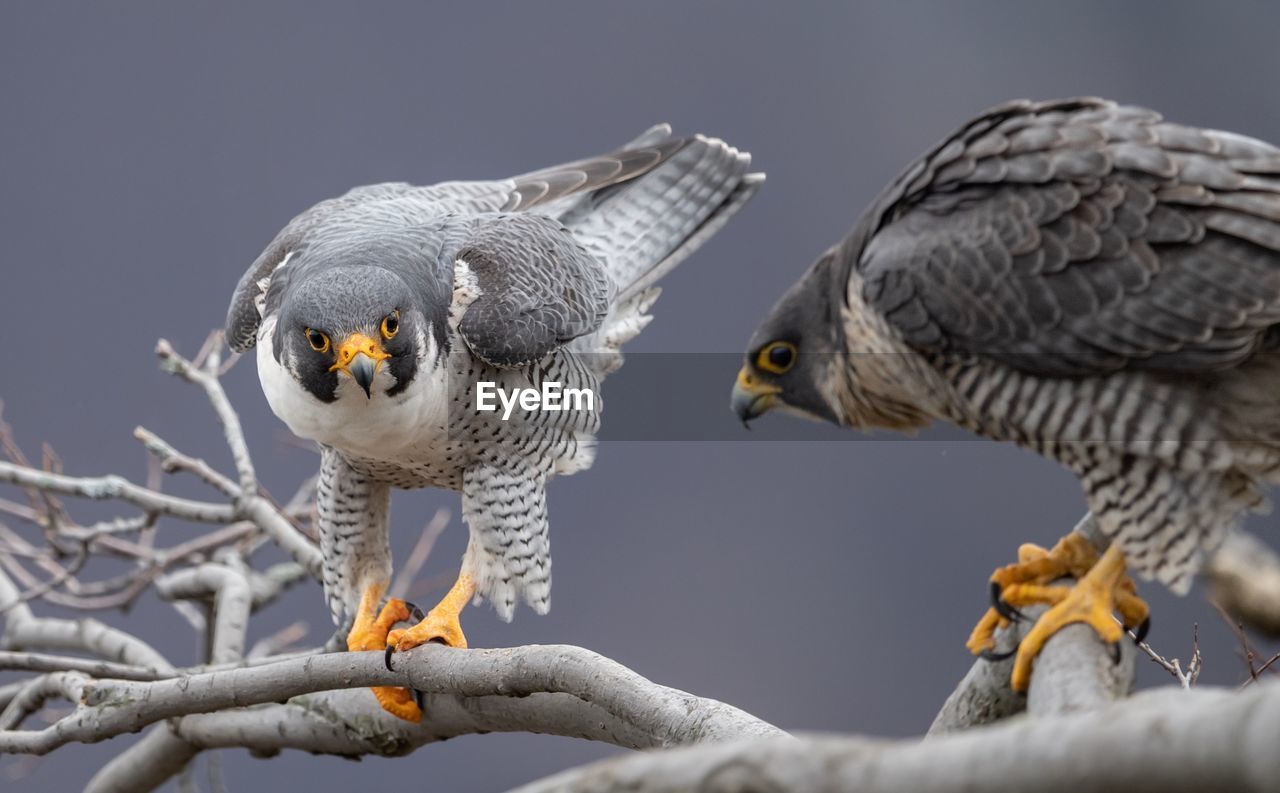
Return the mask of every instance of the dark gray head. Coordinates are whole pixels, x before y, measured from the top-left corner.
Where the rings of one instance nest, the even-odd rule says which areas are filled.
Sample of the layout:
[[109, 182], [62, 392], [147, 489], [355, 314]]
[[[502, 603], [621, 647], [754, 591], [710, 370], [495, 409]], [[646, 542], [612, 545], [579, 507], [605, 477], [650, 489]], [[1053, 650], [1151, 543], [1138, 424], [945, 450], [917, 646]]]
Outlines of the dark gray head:
[[817, 419], [840, 423], [837, 410], [828, 400], [825, 382], [832, 370], [839, 322], [833, 307], [840, 294], [832, 291], [830, 269], [832, 255], [822, 258], [779, 300], [752, 336], [733, 391], [732, 408], [744, 424], [772, 409], [780, 409]]
[[371, 399], [378, 370], [386, 370], [395, 380], [383, 379], [385, 393], [391, 397], [407, 388], [417, 373], [424, 345], [434, 329], [419, 304], [419, 296], [399, 273], [375, 264], [355, 263], [316, 268], [299, 261], [297, 272], [282, 297], [273, 339], [274, 356], [306, 390], [325, 403], [337, 400], [339, 378], [351, 377]]

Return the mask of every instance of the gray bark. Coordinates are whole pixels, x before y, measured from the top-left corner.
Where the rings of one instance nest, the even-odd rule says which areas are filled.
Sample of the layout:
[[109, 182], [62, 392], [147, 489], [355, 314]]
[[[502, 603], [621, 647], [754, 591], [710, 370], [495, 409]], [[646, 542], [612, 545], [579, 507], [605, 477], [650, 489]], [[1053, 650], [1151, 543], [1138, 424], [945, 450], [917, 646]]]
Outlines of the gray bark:
[[1158, 689], [1097, 710], [1050, 718], [1019, 717], [995, 725], [923, 741], [887, 741], [853, 737], [751, 740], [626, 756], [574, 769], [519, 788], [517, 793], [625, 792], [630, 793], [726, 793], [755, 789], [772, 793], [838, 791], [866, 793], [958, 793], [977, 790], [986, 793], [1148, 793], [1198, 793], [1229, 790], [1244, 793], [1268, 793], [1280, 789], [1280, 753], [1275, 751], [1275, 736], [1280, 734], [1280, 683], [1261, 683], [1243, 691]]

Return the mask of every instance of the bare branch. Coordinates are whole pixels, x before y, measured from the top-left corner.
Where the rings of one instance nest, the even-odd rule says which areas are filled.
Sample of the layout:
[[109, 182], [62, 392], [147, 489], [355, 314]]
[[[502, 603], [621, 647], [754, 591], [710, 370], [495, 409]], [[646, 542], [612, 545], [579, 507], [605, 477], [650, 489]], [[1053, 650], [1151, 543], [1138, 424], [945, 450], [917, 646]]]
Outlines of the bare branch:
[[3, 735], [12, 733], [27, 716], [38, 711], [48, 699], [58, 697], [77, 703], [83, 697], [88, 678], [76, 672], [58, 672], [41, 676], [31, 681], [19, 691], [0, 715], [0, 751], [4, 751]]
[[156, 669], [76, 657], [24, 652], [0, 651], [0, 670], [13, 670], [42, 672], [75, 671], [93, 677], [132, 680], [154, 680], [167, 676]]
[[1175, 658], [1171, 660], [1165, 658], [1154, 650], [1146, 641], [1137, 643], [1138, 648], [1154, 662], [1162, 667], [1172, 675], [1182, 688], [1189, 689], [1195, 685], [1198, 679], [1201, 668], [1202, 658], [1198, 641], [1198, 625], [1193, 625], [1192, 655], [1185, 672], [1182, 668], [1179, 659]]
[[1240, 656], [1247, 669], [1249, 681], [1256, 680], [1259, 673], [1255, 666], [1255, 661], [1259, 655], [1258, 651], [1254, 648], [1244, 628], [1243, 622], [1232, 617], [1222, 605], [1210, 599], [1210, 603], [1235, 636], [1240, 646]]
[[[83, 652], [128, 665], [155, 669], [162, 672], [169, 671], [173, 668], [160, 653], [138, 638], [89, 618], [74, 620], [35, 617], [27, 604], [19, 603], [7, 610], [4, 631], [0, 638], [8, 649], [59, 650]], [[0, 571], [0, 606], [12, 602], [19, 595], [9, 576]]]
[[246, 659], [262, 659], [276, 654], [305, 638], [309, 629], [307, 623], [303, 621], [296, 621], [255, 643], [245, 655]]
[[1237, 618], [1254, 629], [1270, 636], [1280, 636], [1280, 556], [1258, 539], [1244, 532], [1238, 531], [1228, 537], [1216, 554], [1211, 558], [1203, 573], [1209, 585], [1212, 599]]
[[168, 723], [153, 726], [144, 737], [105, 765], [90, 781], [84, 793], [136, 793], [153, 790], [175, 775], [181, 772], [199, 752], [197, 748], [176, 736]]
[[[205, 367], [197, 367], [176, 353], [168, 341], [161, 339], [155, 349], [163, 369], [201, 387], [205, 392], [224, 431], [224, 435], [238, 473], [240, 490], [245, 494], [257, 493], [257, 479], [237, 414], [230, 404], [218, 378], [220, 363], [216, 352], [217, 342], [211, 345]], [[221, 333], [215, 331], [220, 343]]]
[[[1278, 661], [1280, 661], [1280, 653], [1276, 653], [1266, 660], [1257, 670], [1259, 675], [1266, 671]], [[1258, 679], [1255, 677], [1249, 683], [1254, 682]]]
[[259, 527], [280, 547], [298, 563], [304, 567], [313, 578], [319, 581], [322, 564], [321, 554], [318, 547], [291, 523], [289, 519], [267, 498], [257, 495], [243, 499], [242, 507], [243, 518], [250, 520]]
[[252, 590], [245, 572], [232, 564], [207, 563], [193, 568], [188, 568], [168, 575], [156, 582], [157, 592], [166, 599], [199, 598], [212, 594], [216, 597], [210, 659], [213, 664], [233, 662], [242, 657], [250, 609], [253, 601]]
[[200, 523], [226, 524], [234, 521], [236, 517], [231, 506], [197, 501], [162, 494], [137, 485], [120, 476], [110, 475], [99, 477], [74, 477], [50, 473], [5, 462], [0, 462], [0, 483], [8, 483], [41, 491], [73, 496], [94, 500], [120, 500], [148, 511]]
[[155, 458], [165, 473], [185, 471], [193, 474], [226, 495], [234, 498], [240, 494], [240, 486], [215, 470], [204, 460], [191, 457], [180, 452], [158, 436], [143, 427], [139, 426], [134, 429], [134, 435]]
[[[576, 718], [558, 722], [557, 734], [599, 734], [600, 716], [607, 714], [613, 724], [623, 726], [626, 739], [644, 746], [663, 746], [752, 735], [779, 735], [782, 731], [733, 707], [654, 684], [613, 661], [580, 648], [568, 646], [537, 646], [492, 650], [462, 650], [429, 644], [397, 658], [396, 671], [386, 669], [381, 652], [343, 653], [297, 658], [254, 667], [209, 672], [150, 682], [99, 679], [87, 685], [83, 703], [68, 716], [44, 730], [0, 732], [0, 752], [43, 754], [67, 743], [97, 741], [175, 717], [268, 703], [316, 692], [375, 686], [408, 686], [431, 695], [461, 699], [466, 709], [474, 699], [496, 698], [505, 704], [500, 713], [534, 719], [549, 726], [545, 713], [530, 713], [528, 702], [535, 695], [552, 695], [562, 703], [552, 709], [562, 717], [572, 714]], [[394, 732], [412, 730], [423, 744], [436, 736], [441, 725], [429, 719], [416, 727], [384, 713], [380, 720]], [[359, 692], [373, 711], [378, 707], [367, 692]], [[428, 696], [427, 712], [435, 710], [435, 697]]]
[[440, 507], [426, 525], [414, 547], [396, 576], [388, 591], [390, 597], [403, 599], [407, 597], [411, 586], [427, 560], [435, 543], [450, 521], [450, 511]]
[[875, 740], [856, 737], [757, 740], [695, 746], [663, 752], [628, 755], [567, 771], [518, 789], [517, 793], [584, 793], [766, 790], [776, 793], [847, 790], [862, 793], [954, 793], [979, 790], [989, 793], [1055, 793], [1152, 791], [1188, 793], [1216, 790], [1262, 793], [1280, 788], [1280, 755], [1274, 751], [1274, 736], [1280, 732], [1280, 684], [1261, 684], [1241, 693], [1201, 689], [1186, 692], [1172, 688], [1155, 690], [1099, 710], [1046, 719], [1021, 719], [921, 742]]

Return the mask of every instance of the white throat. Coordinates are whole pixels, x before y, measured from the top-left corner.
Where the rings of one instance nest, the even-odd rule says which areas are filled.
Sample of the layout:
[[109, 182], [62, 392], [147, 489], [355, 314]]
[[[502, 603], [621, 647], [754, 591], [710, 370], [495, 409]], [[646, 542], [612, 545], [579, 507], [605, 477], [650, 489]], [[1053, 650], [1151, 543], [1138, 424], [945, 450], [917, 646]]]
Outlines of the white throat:
[[420, 332], [419, 349], [427, 351], [420, 360], [418, 370], [410, 386], [394, 396], [385, 393], [397, 383], [387, 366], [379, 366], [368, 396], [353, 379], [340, 373], [335, 401], [326, 403], [318, 399], [297, 381], [286, 367], [276, 360], [272, 344], [275, 318], [265, 320], [259, 334], [256, 359], [260, 383], [271, 409], [296, 435], [359, 457], [387, 460], [403, 459], [406, 451], [445, 438], [448, 413], [447, 376], [434, 365], [436, 354], [434, 339]]

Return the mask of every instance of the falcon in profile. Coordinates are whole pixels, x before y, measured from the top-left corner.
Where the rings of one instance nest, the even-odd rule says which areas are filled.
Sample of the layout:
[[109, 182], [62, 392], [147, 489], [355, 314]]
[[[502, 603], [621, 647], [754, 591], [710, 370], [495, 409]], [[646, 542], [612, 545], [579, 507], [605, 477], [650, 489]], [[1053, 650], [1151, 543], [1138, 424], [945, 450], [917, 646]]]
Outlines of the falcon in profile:
[[[734, 389], [733, 406], [744, 422], [776, 407], [851, 427], [910, 431], [942, 419], [989, 438], [1015, 443], [1061, 463], [1079, 477], [1095, 522], [1108, 543], [1104, 551], [1073, 534], [1049, 551], [1025, 545], [1019, 563], [997, 570], [991, 579], [995, 601], [969, 640], [974, 653], [990, 653], [994, 630], [1025, 604], [1052, 606], [1018, 647], [1012, 684], [1025, 691], [1034, 659], [1046, 639], [1066, 624], [1086, 622], [1107, 642], [1117, 642], [1124, 626], [1144, 631], [1148, 612], [1125, 573], [1130, 569], [1185, 594], [1196, 570], [1249, 509], [1264, 506], [1261, 488], [1280, 479], [1280, 203], [1280, 150], [1256, 139], [1166, 122], [1154, 111], [1086, 98], [1041, 103], [1013, 102], [980, 115], [927, 152], [882, 192], [848, 237], [822, 256], [776, 305], [754, 335]], [[1048, 585], [1066, 574], [1079, 579], [1072, 589]]]
[[[661, 125], [612, 154], [496, 181], [452, 182], [423, 187], [395, 183], [361, 187], [308, 209], [285, 226], [239, 281], [228, 312], [225, 337], [236, 352], [256, 346], [260, 382], [272, 410], [297, 435], [321, 444], [322, 460], [318, 488], [318, 520], [326, 600], [336, 624], [349, 625], [348, 649], [400, 651], [434, 640], [465, 648], [458, 612], [472, 599], [489, 600], [506, 621], [521, 599], [540, 614], [549, 611], [551, 576], [545, 485], [549, 478], [590, 467], [600, 410], [598, 385], [621, 361], [620, 347], [645, 327], [662, 277], [721, 228], [758, 191], [764, 175], [749, 172], [750, 156], [706, 136], [677, 138]], [[391, 571], [387, 532], [390, 489], [429, 487], [459, 491], [470, 538], [456, 583], [443, 600], [413, 627], [391, 630], [412, 613], [404, 601], [384, 598]], [[484, 410], [476, 396], [482, 383], [494, 390], [536, 389], [550, 383], [592, 392], [572, 410]], [[404, 688], [376, 688], [383, 709], [413, 722], [421, 719], [421, 708]]]

